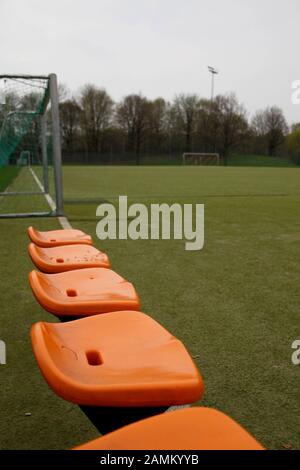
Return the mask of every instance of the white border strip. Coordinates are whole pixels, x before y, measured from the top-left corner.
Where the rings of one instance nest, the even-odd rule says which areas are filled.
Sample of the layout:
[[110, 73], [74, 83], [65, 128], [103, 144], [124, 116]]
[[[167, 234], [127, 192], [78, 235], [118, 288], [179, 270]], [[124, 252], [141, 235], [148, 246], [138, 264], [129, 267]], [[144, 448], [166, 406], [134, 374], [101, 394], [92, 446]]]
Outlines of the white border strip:
[[[30, 167], [29, 169], [36, 183], [40, 189], [44, 194], [46, 200], [48, 204], [52, 211], [56, 211], [56, 206], [54, 201], [50, 194], [44, 192], [44, 188], [42, 184], [33, 169]], [[58, 220], [60, 224], [63, 229], [72, 229], [71, 225], [66, 217], [58, 217]]]

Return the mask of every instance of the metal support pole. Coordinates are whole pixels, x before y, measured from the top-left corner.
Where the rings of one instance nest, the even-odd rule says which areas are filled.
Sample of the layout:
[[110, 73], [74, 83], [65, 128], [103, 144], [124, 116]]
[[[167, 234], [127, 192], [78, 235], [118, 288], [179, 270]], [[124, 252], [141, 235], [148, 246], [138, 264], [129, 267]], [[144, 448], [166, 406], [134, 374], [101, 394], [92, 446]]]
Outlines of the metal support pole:
[[49, 185], [48, 164], [47, 143], [47, 123], [46, 114], [41, 115], [41, 143], [42, 151], [43, 173], [43, 184], [45, 193], [49, 194]]
[[214, 99], [214, 85], [215, 75], [217, 75], [219, 73], [214, 67], [208, 66], [209, 73], [210, 73], [212, 77], [211, 88], [211, 100], [213, 103]]
[[56, 215], [60, 216], [64, 216], [63, 197], [62, 170], [62, 160], [61, 149], [60, 130], [59, 107], [58, 91], [57, 84], [57, 77], [54, 73], [49, 76], [50, 82], [50, 94], [51, 106], [52, 128], [53, 155], [54, 173], [55, 178], [56, 200]]

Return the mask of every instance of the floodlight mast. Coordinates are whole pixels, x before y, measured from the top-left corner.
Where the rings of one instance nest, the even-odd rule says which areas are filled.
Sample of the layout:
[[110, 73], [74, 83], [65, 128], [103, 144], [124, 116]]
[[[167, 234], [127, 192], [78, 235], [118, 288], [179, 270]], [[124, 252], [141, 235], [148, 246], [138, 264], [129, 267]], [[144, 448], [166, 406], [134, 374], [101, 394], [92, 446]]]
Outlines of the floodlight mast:
[[211, 90], [211, 100], [213, 103], [214, 99], [214, 81], [215, 75], [217, 75], [219, 73], [214, 67], [208, 66], [209, 74], [210, 72], [212, 77]]

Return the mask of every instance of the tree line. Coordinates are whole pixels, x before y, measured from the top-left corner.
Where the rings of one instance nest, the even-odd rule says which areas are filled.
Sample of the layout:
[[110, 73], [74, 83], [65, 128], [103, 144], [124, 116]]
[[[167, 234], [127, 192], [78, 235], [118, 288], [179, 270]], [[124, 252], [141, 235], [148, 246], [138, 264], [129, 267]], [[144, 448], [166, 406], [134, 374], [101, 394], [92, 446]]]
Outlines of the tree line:
[[[171, 102], [159, 97], [151, 101], [141, 94], [133, 94], [126, 96], [119, 102], [114, 102], [105, 89], [86, 83], [76, 96], [72, 96], [66, 86], [61, 85], [59, 90], [62, 145], [64, 162], [93, 163], [117, 163], [130, 161], [139, 164], [144, 155], [154, 159], [158, 156], [181, 159], [184, 152], [220, 153], [225, 166], [232, 152], [251, 155], [288, 156], [296, 162], [300, 164], [300, 122], [289, 128], [283, 112], [279, 107], [274, 106], [258, 111], [250, 118], [246, 109], [234, 94], [219, 95], [213, 100], [202, 98], [195, 94], [178, 94]], [[39, 97], [32, 93], [26, 98], [32, 108]], [[13, 93], [7, 99], [6, 109], [12, 106], [16, 98]]]
[[[234, 151], [250, 154], [260, 154], [272, 156], [290, 153], [293, 159], [300, 162], [300, 124], [295, 126], [290, 130], [282, 110], [276, 106], [257, 111], [250, 121], [247, 111], [234, 94], [219, 95], [212, 101], [193, 94], [178, 94], [170, 103], [162, 98], [150, 100], [140, 94], [133, 94], [126, 96], [119, 102], [114, 102], [106, 90], [87, 83], [81, 90], [77, 97], [70, 97], [64, 86], [60, 91], [60, 114], [63, 152], [66, 160], [72, 160], [76, 154], [87, 163], [123, 156], [130, 156], [139, 165], [141, 155], [181, 155], [185, 152], [218, 152], [227, 164], [230, 153]], [[297, 142], [299, 147], [299, 156], [297, 146]]]

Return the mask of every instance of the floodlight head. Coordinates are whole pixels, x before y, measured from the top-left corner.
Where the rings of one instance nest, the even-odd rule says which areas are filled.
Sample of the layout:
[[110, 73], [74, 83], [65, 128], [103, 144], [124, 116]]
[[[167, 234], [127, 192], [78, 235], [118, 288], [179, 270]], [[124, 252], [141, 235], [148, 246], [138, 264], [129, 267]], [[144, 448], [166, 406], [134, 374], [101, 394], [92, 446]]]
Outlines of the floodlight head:
[[214, 67], [208, 66], [208, 69], [210, 73], [214, 74], [218, 74], [219, 73]]

